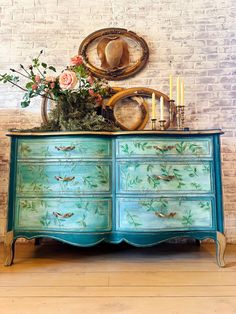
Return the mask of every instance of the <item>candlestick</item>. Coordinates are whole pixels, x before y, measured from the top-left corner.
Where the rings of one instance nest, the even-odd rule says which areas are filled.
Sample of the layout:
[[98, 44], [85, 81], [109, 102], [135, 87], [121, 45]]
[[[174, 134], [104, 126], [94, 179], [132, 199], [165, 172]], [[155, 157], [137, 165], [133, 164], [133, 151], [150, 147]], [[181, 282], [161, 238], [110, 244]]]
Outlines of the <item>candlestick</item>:
[[176, 110], [175, 101], [171, 99], [169, 101], [169, 114], [170, 124], [170, 128], [172, 128], [176, 127]]
[[162, 95], [160, 98], [160, 120], [164, 120], [164, 100]]
[[184, 129], [184, 108], [186, 107], [182, 106], [177, 106], [177, 129], [179, 130]]
[[178, 106], [182, 105], [180, 103], [180, 79], [181, 78], [177, 77], [177, 106]]
[[181, 106], [184, 106], [184, 81], [182, 78], [181, 85]]
[[169, 77], [169, 97], [172, 101], [173, 95], [173, 79], [171, 74]]
[[163, 130], [161, 131], [165, 130], [165, 124], [166, 120], [162, 119], [159, 120], [160, 126], [160, 130]]
[[155, 94], [153, 91], [152, 96], [152, 119], [156, 119], [156, 101]]
[[156, 118], [152, 118], [151, 121], [151, 128], [152, 130], [156, 130], [156, 121], [157, 119]]

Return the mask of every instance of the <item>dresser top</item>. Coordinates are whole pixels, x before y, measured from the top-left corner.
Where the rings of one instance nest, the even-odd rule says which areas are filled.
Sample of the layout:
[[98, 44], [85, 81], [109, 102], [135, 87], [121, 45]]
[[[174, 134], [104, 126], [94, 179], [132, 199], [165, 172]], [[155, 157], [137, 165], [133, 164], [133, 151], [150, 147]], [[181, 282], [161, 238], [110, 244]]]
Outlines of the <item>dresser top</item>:
[[134, 135], [188, 135], [196, 135], [219, 134], [223, 134], [223, 131], [220, 129], [209, 129], [205, 130], [171, 130], [159, 131], [161, 130], [153, 131], [149, 130], [131, 131], [117, 131], [113, 132], [103, 131], [65, 131], [49, 132], [51, 131], [45, 132], [39, 132], [41, 131], [35, 132], [29, 131], [13, 130], [6, 133], [7, 136], [52, 136], [85, 135], [94, 135], [111, 136]]

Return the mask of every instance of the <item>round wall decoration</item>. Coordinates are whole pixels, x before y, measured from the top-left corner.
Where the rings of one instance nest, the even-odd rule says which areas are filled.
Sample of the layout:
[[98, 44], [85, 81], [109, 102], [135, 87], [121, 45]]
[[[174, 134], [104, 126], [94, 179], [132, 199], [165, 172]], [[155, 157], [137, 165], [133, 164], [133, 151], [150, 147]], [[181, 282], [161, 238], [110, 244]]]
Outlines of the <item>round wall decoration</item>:
[[[110, 106], [113, 109], [114, 119], [121, 129], [126, 130], [143, 130], [149, 119], [149, 110], [148, 99], [152, 99], [151, 98], [154, 92], [157, 100], [163, 95], [165, 105], [167, 110], [169, 110], [169, 97], [166, 95], [156, 90], [149, 88], [129, 88], [122, 91], [118, 92], [109, 99], [106, 106]], [[167, 121], [165, 125], [166, 130], [169, 126], [169, 121]]]
[[85, 65], [95, 76], [109, 80], [119, 80], [127, 78], [139, 72], [146, 64], [148, 60], [149, 54], [148, 46], [144, 39], [140, 37], [135, 33], [121, 28], [106, 28], [94, 32], [85, 38], [82, 42], [79, 48], [79, 54], [83, 56]]

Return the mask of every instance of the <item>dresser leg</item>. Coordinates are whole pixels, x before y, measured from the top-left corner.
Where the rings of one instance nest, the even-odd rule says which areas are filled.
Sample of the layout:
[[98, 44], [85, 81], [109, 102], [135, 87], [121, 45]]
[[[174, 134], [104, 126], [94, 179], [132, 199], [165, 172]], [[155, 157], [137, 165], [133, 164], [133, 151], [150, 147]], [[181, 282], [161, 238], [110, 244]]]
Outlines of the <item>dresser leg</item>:
[[217, 262], [220, 267], [224, 267], [225, 265], [224, 256], [226, 245], [226, 238], [224, 234], [220, 232], [217, 232], [216, 247], [216, 254]]
[[5, 251], [5, 261], [4, 266], [8, 266], [12, 265], [14, 257], [14, 246], [15, 242], [13, 238], [13, 231], [10, 231], [6, 233], [4, 245]]
[[35, 238], [34, 243], [35, 246], [39, 246], [41, 243], [41, 238]]
[[201, 246], [201, 241], [197, 239], [195, 241], [196, 246], [200, 246], [199, 247]]

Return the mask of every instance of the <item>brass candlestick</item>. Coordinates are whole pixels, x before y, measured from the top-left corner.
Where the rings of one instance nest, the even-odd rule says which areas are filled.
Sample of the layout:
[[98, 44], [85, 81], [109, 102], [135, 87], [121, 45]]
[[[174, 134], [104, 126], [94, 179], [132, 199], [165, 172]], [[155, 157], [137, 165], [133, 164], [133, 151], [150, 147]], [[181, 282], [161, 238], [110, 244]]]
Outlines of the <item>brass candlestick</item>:
[[176, 125], [176, 111], [175, 100], [171, 99], [170, 101], [169, 99], [169, 114], [170, 124], [170, 128], [174, 128]]
[[165, 124], [166, 120], [159, 120], [160, 126], [160, 130], [163, 130], [161, 131], [165, 130]]
[[156, 118], [152, 118], [151, 121], [151, 126], [152, 130], [156, 130], [156, 123], [157, 119]]
[[184, 118], [185, 120], [184, 114], [184, 110], [185, 106], [179, 106], [175, 107], [177, 108], [177, 129], [179, 130], [184, 129]]

